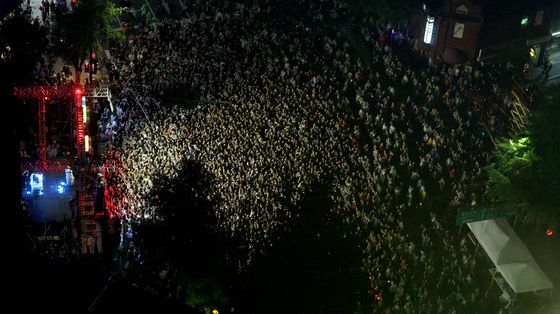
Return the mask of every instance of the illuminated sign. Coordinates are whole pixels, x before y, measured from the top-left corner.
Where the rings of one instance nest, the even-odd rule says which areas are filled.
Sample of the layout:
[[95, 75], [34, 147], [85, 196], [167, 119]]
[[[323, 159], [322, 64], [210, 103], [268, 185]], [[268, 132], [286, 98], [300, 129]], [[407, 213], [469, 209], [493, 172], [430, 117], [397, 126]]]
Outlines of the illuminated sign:
[[427, 18], [424, 36], [424, 43], [429, 44], [432, 42], [433, 33], [434, 29], [434, 25], [435, 19], [434, 17], [428, 16]]
[[87, 111], [86, 98], [85, 96], [82, 96], [82, 106], [83, 116], [83, 120], [84, 126], [87, 123], [88, 119]]

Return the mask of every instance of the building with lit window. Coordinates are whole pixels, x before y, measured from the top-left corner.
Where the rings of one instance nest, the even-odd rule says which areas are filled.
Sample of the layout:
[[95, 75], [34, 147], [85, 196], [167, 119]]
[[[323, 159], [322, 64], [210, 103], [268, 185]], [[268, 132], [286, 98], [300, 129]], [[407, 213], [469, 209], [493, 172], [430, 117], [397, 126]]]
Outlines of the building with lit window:
[[544, 56], [544, 50], [555, 38], [551, 29], [552, 23], [557, 17], [558, 8], [560, 1], [544, 0], [495, 0], [491, 1], [473, 0], [428, 0], [423, 7], [424, 14], [415, 21], [414, 30], [418, 47], [428, 51], [433, 59], [440, 57], [445, 61], [452, 64], [459, 64], [476, 61], [493, 62], [499, 60], [512, 60], [525, 61], [529, 58], [534, 64], [539, 64]]

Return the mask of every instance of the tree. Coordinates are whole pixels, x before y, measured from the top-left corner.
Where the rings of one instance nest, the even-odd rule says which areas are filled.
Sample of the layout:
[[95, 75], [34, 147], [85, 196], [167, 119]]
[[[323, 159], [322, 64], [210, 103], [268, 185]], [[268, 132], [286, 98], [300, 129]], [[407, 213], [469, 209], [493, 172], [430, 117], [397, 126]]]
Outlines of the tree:
[[46, 50], [48, 42], [46, 29], [41, 26], [37, 23], [32, 22], [30, 14], [17, 9], [13, 14], [0, 22], [0, 84], [2, 88], [8, 88], [8, 92], [11, 93], [14, 84], [23, 85], [29, 84], [33, 82], [33, 71], [37, 63], [42, 60], [42, 55]]
[[184, 302], [192, 308], [202, 310], [206, 313], [211, 313], [212, 309], [217, 307], [221, 307], [230, 302], [230, 299], [224, 290], [224, 284], [219, 277], [208, 274], [203, 274], [203, 275], [188, 277], [183, 279], [180, 283], [185, 285], [185, 292], [186, 296]]
[[542, 105], [536, 112], [531, 122], [530, 128], [535, 148], [535, 153], [539, 158], [537, 163], [535, 163], [536, 180], [531, 183], [534, 190], [532, 202], [538, 203], [545, 214], [550, 214], [560, 219], [560, 125], [557, 123], [560, 118], [560, 90], [556, 87], [552, 86], [543, 92], [546, 97], [542, 102]]
[[553, 93], [549, 98], [543, 100], [542, 105], [531, 119], [528, 136], [512, 139], [505, 139], [500, 141], [494, 154], [495, 162], [486, 168], [491, 185], [490, 193], [497, 206], [519, 207], [535, 218], [545, 219], [549, 221], [557, 221], [560, 216], [560, 158], [560, 127], [557, 122], [560, 117], [560, 92], [556, 91], [548, 93]]
[[351, 4], [357, 12], [366, 12], [374, 14], [383, 20], [390, 22], [397, 23], [411, 18], [416, 13], [420, 12], [422, 2], [417, 0], [404, 0], [400, 1], [384, 0], [360, 0]]
[[110, 22], [115, 15], [122, 13], [122, 9], [106, 1], [100, 3], [96, 0], [81, 0], [73, 7], [72, 11], [63, 11], [55, 13], [55, 25], [51, 31], [52, 44], [53, 52], [61, 56], [75, 67], [76, 73], [76, 79], [78, 82], [82, 66], [92, 50], [96, 47], [97, 43], [101, 42], [105, 39], [122, 39], [124, 35], [111, 29]]
[[496, 161], [486, 168], [492, 187], [490, 193], [495, 203], [501, 206], [514, 206], [524, 208], [527, 204], [531, 191], [529, 183], [533, 174], [533, 163], [537, 160], [529, 136], [516, 139], [505, 139], [500, 141], [497, 145], [497, 149], [494, 153]]

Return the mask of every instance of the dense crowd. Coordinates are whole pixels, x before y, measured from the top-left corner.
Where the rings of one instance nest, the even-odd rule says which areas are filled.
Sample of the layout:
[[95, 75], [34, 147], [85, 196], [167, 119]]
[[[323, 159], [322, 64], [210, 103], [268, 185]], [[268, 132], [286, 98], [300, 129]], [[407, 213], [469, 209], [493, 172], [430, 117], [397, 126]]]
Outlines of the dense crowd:
[[[506, 93], [514, 73], [512, 66], [474, 64], [468, 67], [453, 67], [429, 58], [415, 48], [413, 41], [398, 31], [378, 24], [372, 19], [361, 20], [361, 32], [334, 30], [324, 26], [346, 17], [346, 7], [337, 2], [329, 2], [331, 11], [304, 5], [306, 1], [294, 1], [281, 5], [274, 1], [237, 3], [206, 1], [190, 4], [186, 17], [178, 20], [163, 20], [143, 29], [114, 51], [114, 112], [107, 109], [101, 116], [99, 130], [113, 145], [105, 157], [122, 166], [118, 172], [106, 174], [109, 210], [128, 220], [158, 220], [158, 204], [151, 195], [155, 178], [175, 178], [184, 160], [198, 161], [210, 176], [206, 192], [214, 207], [219, 229], [247, 241], [251, 257], [255, 250], [272, 244], [298, 215], [298, 208], [304, 195], [316, 186], [326, 187], [334, 205], [330, 210], [340, 214], [363, 236], [364, 270], [368, 273], [380, 312], [439, 313], [459, 309], [482, 309], [485, 294], [473, 285], [474, 259], [450, 228], [457, 208], [474, 207], [489, 200], [482, 168], [490, 162], [491, 134], [507, 133], [509, 100]], [[163, 97], [180, 92], [186, 98], [184, 106], [166, 104]]]

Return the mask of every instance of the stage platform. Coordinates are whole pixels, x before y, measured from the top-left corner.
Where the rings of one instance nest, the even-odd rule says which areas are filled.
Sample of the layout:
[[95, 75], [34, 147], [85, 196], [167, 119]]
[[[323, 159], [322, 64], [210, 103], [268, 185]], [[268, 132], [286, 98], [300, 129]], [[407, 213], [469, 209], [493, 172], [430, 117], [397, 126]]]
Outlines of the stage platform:
[[33, 222], [49, 222], [54, 221], [61, 222], [72, 217], [70, 203], [76, 196], [76, 192], [72, 180], [68, 180], [68, 174], [64, 173], [30, 173], [29, 178], [24, 184], [24, 188], [22, 192], [23, 199], [27, 204], [27, 212], [31, 215]]

